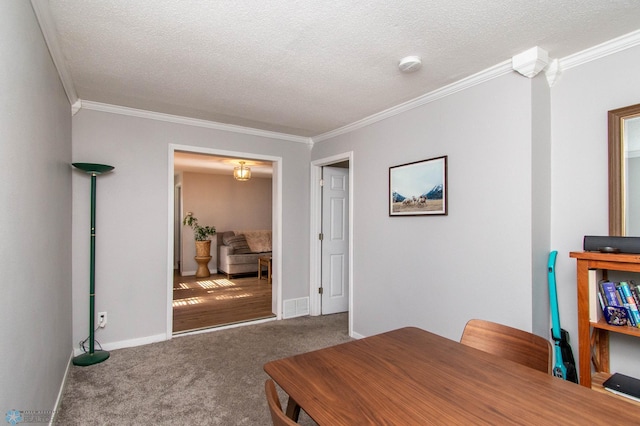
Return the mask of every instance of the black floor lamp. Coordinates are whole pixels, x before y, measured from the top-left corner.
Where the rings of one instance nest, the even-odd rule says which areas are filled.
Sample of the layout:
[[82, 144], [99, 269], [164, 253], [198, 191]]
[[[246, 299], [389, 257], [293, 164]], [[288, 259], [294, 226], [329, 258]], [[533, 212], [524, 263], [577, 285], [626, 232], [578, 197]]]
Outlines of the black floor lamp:
[[80, 366], [88, 366], [102, 362], [109, 358], [109, 352], [101, 350], [97, 351], [94, 350], [95, 342], [94, 343], [95, 307], [95, 240], [96, 234], [95, 230], [96, 190], [96, 180], [97, 175], [105, 173], [114, 169], [113, 166], [89, 163], [72, 163], [73, 166], [91, 175], [91, 230], [90, 251], [90, 281], [89, 304], [89, 352], [77, 356], [73, 358], [73, 364]]

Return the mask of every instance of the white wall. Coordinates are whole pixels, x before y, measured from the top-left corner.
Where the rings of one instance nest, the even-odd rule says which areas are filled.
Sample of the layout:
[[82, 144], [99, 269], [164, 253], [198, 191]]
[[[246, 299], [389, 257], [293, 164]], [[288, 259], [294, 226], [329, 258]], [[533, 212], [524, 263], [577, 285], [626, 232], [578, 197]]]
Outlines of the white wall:
[[[476, 317], [507, 323], [523, 329], [532, 330], [532, 216], [534, 209], [532, 202], [532, 111], [533, 81], [512, 73], [471, 88], [347, 134], [317, 143], [312, 150], [312, 159], [319, 159], [346, 151], [354, 151], [354, 208], [353, 311], [354, 331], [362, 335], [368, 335], [407, 325], [419, 326], [453, 339], [458, 339], [467, 320]], [[448, 216], [388, 217], [388, 167], [434, 157], [448, 155]]]
[[[576, 264], [568, 255], [569, 251], [582, 251], [583, 235], [608, 235], [607, 110], [640, 103], [640, 47], [636, 47], [566, 70], [552, 90], [552, 231], [551, 243], [559, 252], [556, 268], [563, 327], [568, 329], [574, 341], [574, 353], [577, 349]], [[636, 360], [640, 341], [631, 337], [612, 336], [611, 369], [640, 378], [640, 363]]]
[[[549, 250], [559, 250], [556, 266], [562, 326], [570, 332], [577, 355], [576, 261], [569, 258], [569, 251], [581, 251], [583, 235], [608, 235], [607, 139], [607, 110], [640, 103], [640, 47], [636, 47], [565, 70], [560, 80], [549, 91], [541, 75], [530, 81], [512, 73], [361, 129], [315, 144], [311, 159], [322, 158], [353, 149], [354, 153], [354, 329], [358, 334], [367, 335], [405, 325], [417, 325], [457, 340], [467, 319], [474, 317], [488, 318], [548, 336], [549, 322], [546, 267]], [[449, 158], [449, 217], [388, 218], [387, 214], [388, 166], [447, 154]], [[640, 378], [640, 366], [637, 362], [638, 339], [612, 335], [611, 369]]]
[[[249, 181], [243, 182], [236, 181], [231, 174], [227, 175], [183, 172], [182, 189], [184, 213], [192, 212], [200, 225], [215, 226], [218, 233], [222, 233], [230, 230], [245, 230], [272, 229], [272, 178], [253, 177]], [[189, 227], [183, 226], [182, 271], [189, 272], [182, 275], [194, 275], [197, 268], [197, 264], [194, 259], [195, 253], [194, 235]], [[212, 236], [212, 258], [208, 265], [211, 272], [217, 270], [217, 264], [215, 236]]]
[[[168, 170], [170, 144], [228, 151], [251, 153], [282, 158], [282, 198], [283, 236], [282, 273], [283, 299], [307, 296], [309, 291], [308, 257], [300, 254], [308, 252], [309, 243], [307, 230], [309, 226], [308, 194], [309, 180], [309, 149], [306, 144], [147, 119], [85, 109], [81, 109], [73, 118], [73, 160], [115, 165], [115, 171], [98, 177], [97, 188], [96, 286], [96, 311], [107, 311], [109, 322], [106, 328], [99, 330], [95, 337], [104, 345], [118, 347], [165, 339], [167, 326], [167, 272], [173, 266], [167, 264], [167, 251], [170, 243], [168, 209], [168, 183], [174, 181]], [[85, 285], [88, 268], [89, 183], [86, 177], [74, 174], [73, 207], [73, 330], [74, 342], [85, 337], [88, 327], [86, 290]]]
[[532, 145], [531, 149], [532, 167], [532, 201], [531, 210], [532, 230], [531, 262], [532, 286], [532, 315], [533, 319], [532, 332], [547, 337], [550, 329], [549, 316], [550, 309], [548, 285], [548, 263], [550, 247], [551, 218], [551, 136], [550, 89], [544, 74], [540, 74], [532, 80]]
[[0, 283], [0, 411], [3, 417], [8, 410], [53, 410], [71, 353], [71, 110], [29, 2], [25, 1], [0, 2], [0, 169], [0, 257], [3, 261]]

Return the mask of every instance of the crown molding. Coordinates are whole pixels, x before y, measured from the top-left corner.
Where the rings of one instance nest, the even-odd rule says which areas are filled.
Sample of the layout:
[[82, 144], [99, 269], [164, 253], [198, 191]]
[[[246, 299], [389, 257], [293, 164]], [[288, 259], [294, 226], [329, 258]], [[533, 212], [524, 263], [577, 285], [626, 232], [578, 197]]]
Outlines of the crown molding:
[[[88, 101], [79, 99], [69, 70], [64, 59], [58, 40], [54, 22], [48, 6], [48, 0], [30, 0], [34, 12], [54, 64], [57, 70], [67, 97], [72, 107], [72, 114], [83, 108], [94, 110], [214, 129], [302, 143], [311, 146], [315, 143], [345, 134], [437, 100], [506, 74], [513, 71], [511, 60], [505, 61], [485, 70], [414, 99], [328, 132], [310, 138], [282, 133], [260, 130], [252, 128], [154, 112]], [[558, 60], [560, 65], [556, 64], [557, 72], [552, 78], [555, 83], [560, 72], [618, 52], [630, 48], [640, 45], [640, 29]], [[549, 81], [550, 86], [554, 83]]]
[[123, 115], [187, 125], [244, 134], [294, 142], [303, 143], [309, 145], [312, 143], [311, 138], [275, 132], [240, 126], [221, 123], [205, 120], [149, 111], [103, 103], [81, 100], [81, 109], [91, 110]]
[[[311, 138], [313, 143], [319, 142], [328, 139], [350, 132], [401, 113], [434, 101], [508, 73], [513, 71], [511, 60], [501, 63], [471, 76], [397, 106], [393, 107], [332, 131], [321, 134]], [[635, 46], [640, 45], [640, 29], [622, 36], [560, 59], [554, 66], [553, 75], [547, 76], [553, 80], [548, 82], [551, 87], [563, 71]]]
[[485, 70], [409, 101], [372, 115], [350, 124], [311, 138], [314, 143], [335, 137], [361, 128], [394, 116], [418, 107], [432, 102], [506, 74], [513, 72], [511, 60], [507, 60]]
[[79, 98], [76, 102], [71, 105], [71, 109], [72, 115], [73, 117], [82, 107], [82, 102]]
[[260, 130], [241, 126], [231, 125], [209, 121], [147, 111], [83, 100], [79, 99], [69, 70], [64, 59], [57, 35], [55, 24], [49, 9], [48, 0], [31, 0], [32, 7], [54, 64], [57, 70], [67, 97], [72, 107], [72, 115], [76, 114], [80, 109], [86, 109], [139, 117], [188, 125], [276, 139], [297, 142], [312, 145], [311, 138], [275, 132]]
[[550, 60], [547, 51], [537, 46], [536, 46], [512, 57], [512, 68], [519, 73], [528, 78], [533, 78], [549, 64]]
[[558, 59], [552, 59], [545, 69], [545, 76], [547, 80], [548, 86], [551, 88], [558, 81], [562, 74], [562, 69], [560, 68], [560, 64]]
[[71, 74], [67, 66], [59, 44], [54, 20], [51, 15], [48, 5], [48, 0], [31, 0], [32, 7], [54, 64], [57, 70], [67, 97], [72, 106], [77, 103], [79, 99], [72, 80]]
[[560, 59], [560, 67], [563, 71], [601, 58], [636, 46], [640, 44], [640, 30], [638, 30], [627, 34], [568, 56]]

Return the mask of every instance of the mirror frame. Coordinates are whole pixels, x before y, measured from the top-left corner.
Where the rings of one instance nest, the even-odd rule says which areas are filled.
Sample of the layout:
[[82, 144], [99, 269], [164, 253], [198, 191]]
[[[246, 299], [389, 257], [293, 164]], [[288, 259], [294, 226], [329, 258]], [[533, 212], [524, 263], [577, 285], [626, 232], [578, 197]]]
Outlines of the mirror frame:
[[609, 236], [626, 236], [625, 228], [624, 205], [624, 168], [623, 163], [624, 159], [623, 150], [623, 122], [625, 119], [635, 117], [640, 115], [640, 104], [630, 106], [608, 111], [608, 138], [609, 160], [608, 170], [609, 178]]

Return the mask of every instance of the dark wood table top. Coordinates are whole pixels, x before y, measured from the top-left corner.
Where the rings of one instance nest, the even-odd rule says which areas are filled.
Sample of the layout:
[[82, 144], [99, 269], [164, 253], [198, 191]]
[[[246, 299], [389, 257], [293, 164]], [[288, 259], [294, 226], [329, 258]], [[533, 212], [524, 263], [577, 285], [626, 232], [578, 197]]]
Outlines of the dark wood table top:
[[345, 425], [368, 424], [383, 425], [472, 424], [582, 425], [607, 424], [640, 424], [640, 409], [633, 404], [494, 356], [418, 328], [408, 327], [343, 344], [266, 363], [264, 369], [292, 399], [320, 425]]

